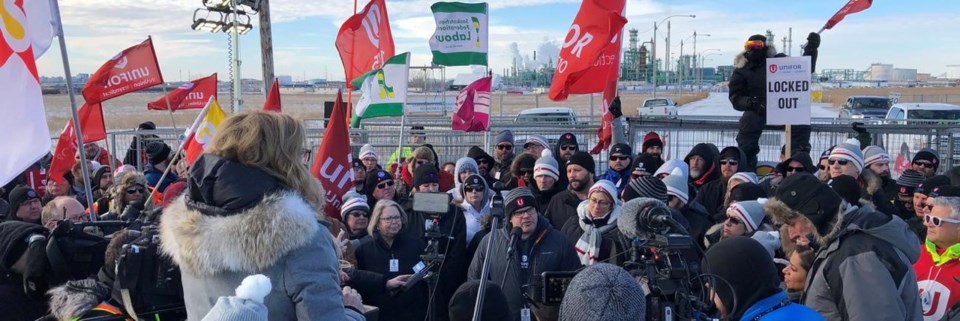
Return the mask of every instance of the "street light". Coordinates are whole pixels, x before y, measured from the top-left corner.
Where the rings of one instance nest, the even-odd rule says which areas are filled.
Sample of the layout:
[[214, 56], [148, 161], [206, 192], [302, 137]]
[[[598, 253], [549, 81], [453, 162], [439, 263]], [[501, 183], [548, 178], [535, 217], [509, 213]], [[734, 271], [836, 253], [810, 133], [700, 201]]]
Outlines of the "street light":
[[[694, 40], [694, 56], [692, 60], [694, 75], [696, 72], [697, 59], [696, 54], [696, 38], [699, 36], [695, 30], [692, 35], [681, 41], [680, 45], [680, 58], [684, 57], [683, 56], [683, 49], [685, 41], [691, 38], [695, 39]], [[681, 94], [682, 94], [682, 83], [685, 76], [685, 67], [684, 70], [680, 72], [679, 80], [680, 86], [678, 87]], [[709, 37], [711, 34], [700, 34], [700, 36], [705, 36]]]
[[[653, 97], [656, 97], [657, 81], [657, 68], [656, 51], [657, 33], [659, 25], [673, 17], [684, 17], [695, 18], [697, 15], [672, 15], [665, 18], [659, 22], [655, 22], [654, 26], [653, 49], [653, 60]], [[668, 31], [668, 39], [669, 37], [669, 29]]]
[[701, 62], [700, 65], [700, 69], [697, 74], [698, 74], [698, 79], [697, 83], [698, 85], [698, 89], [702, 88], [702, 82], [703, 64], [705, 56], [704, 53], [712, 51], [716, 51], [719, 53], [714, 53], [709, 55], [709, 56], [716, 55], [722, 55], [722, 54], [718, 52], [722, 51], [719, 49], [713, 48], [715, 49], [707, 49], [700, 52], [700, 58]]

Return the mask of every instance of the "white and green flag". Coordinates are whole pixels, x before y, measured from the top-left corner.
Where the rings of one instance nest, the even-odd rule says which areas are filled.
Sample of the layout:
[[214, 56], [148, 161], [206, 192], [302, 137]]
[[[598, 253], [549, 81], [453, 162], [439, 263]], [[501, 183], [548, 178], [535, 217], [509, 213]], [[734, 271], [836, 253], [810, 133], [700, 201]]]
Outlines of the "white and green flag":
[[354, 108], [351, 117], [351, 127], [358, 127], [361, 119], [390, 116], [403, 116], [406, 101], [409, 73], [409, 51], [395, 56], [387, 60], [382, 68], [370, 71], [351, 81], [353, 88], [360, 88], [362, 96]]
[[488, 3], [438, 2], [430, 6], [437, 24], [435, 32], [429, 41], [433, 56], [432, 62], [438, 65], [453, 66], [488, 65]]

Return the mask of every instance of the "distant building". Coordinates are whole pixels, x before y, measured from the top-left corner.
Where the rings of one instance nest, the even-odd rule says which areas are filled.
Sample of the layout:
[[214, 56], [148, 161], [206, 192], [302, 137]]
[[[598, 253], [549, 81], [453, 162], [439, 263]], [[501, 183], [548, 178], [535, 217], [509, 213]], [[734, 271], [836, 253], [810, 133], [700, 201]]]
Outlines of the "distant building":
[[911, 69], [896, 68], [891, 64], [873, 63], [868, 69], [864, 80], [871, 81], [903, 82], [917, 81], [917, 69]]
[[717, 68], [716, 72], [718, 77], [719, 77], [720, 81], [727, 81], [732, 75], [734, 69], [735, 69], [733, 65], [720, 65], [722, 66], [717, 66]]
[[277, 75], [276, 78], [280, 85], [284, 86], [288, 86], [293, 85], [293, 80], [292, 76], [288, 75]]

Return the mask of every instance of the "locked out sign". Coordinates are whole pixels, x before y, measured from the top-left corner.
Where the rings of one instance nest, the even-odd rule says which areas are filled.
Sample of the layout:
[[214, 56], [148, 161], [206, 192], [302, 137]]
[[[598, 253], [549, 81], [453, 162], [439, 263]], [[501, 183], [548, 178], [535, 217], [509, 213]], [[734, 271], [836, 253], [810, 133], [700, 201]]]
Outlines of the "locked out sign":
[[809, 125], [811, 121], [811, 100], [810, 96], [811, 78], [810, 56], [796, 57], [770, 58], [766, 59], [767, 69], [766, 97], [767, 125]]

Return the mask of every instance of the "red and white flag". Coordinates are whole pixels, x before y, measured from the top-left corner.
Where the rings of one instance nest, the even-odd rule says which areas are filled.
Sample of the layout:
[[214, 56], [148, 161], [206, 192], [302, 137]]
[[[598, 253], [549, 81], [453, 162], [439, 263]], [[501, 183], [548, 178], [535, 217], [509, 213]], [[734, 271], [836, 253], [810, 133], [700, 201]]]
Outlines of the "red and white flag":
[[279, 82], [275, 79], [271, 88], [271, 89], [267, 95], [262, 111], [267, 111], [282, 112], [281, 104], [281, 100], [279, 88]]
[[352, 162], [348, 128], [342, 101], [342, 93], [338, 91], [331, 116], [311, 168], [311, 174], [319, 180], [325, 192], [324, 198], [326, 202], [324, 209], [326, 216], [337, 219], [341, 219], [340, 210], [343, 195], [348, 191], [354, 189], [353, 179]]
[[340, 55], [344, 67], [344, 71], [348, 88], [352, 88], [351, 81], [371, 70], [381, 68], [386, 60], [396, 55], [388, 17], [386, 5], [384, 0], [371, 0], [362, 11], [352, 16], [345, 21], [339, 30], [335, 41], [335, 45]]
[[212, 141], [220, 125], [227, 117], [227, 116], [220, 107], [215, 97], [210, 97], [207, 104], [198, 115], [191, 127], [186, 129], [183, 136], [185, 139], [183, 143], [184, 156], [189, 167], [198, 158]]
[[486, 131], [489, 127], [489, 118], [491, 98], [490, 97], [492, 77], [487, 76], [479, 79], [462, 89], [461, 89], [456, 97], [456, 109], [452, 115], [452, 129], [467, 132]]
[[104, 64], [90, 77], [82, 91], [87, 103], [97, 103], [129, 93], [161, 84], [163, 80], [152, 43], [152, 39], [148, 37], [145, 41], [122, 51]]
[[566, 100], [569, 94], [590, 93], [604, 91], [611, 73], [618, 74], [617, 66], [619, 61], [620, 32], [627, 21], [622, 15], [626, 0], [584, 0], [573, 23], [570, 28], [561, 49], [549, 94], [550, 100], [559, 101]]
[[855, 13], [868, 9], [872, 4], [872, 0], [850, 0], [849, 2], [830, 18], [825, 24], [822, 29], [831, 29], [837, 24], [844, 19], [847, 15]]
[[[65, 126], [59, 137], [53, 154], [53, 158], [48, 173], [48, 177], [60, 181], [66, 173], [70, 171], [76, 162], [78, 149], [74, 120], [71, 118]], [[102, 108], [101, 104], [95, 104], [91, 105], [85, 104], [77, 111], [80, 117], [81, 131], [83, 135], [83, 142], [86, 144], [106, 139], [106, 132], [103, 119]]]
[[[0, 109], [4, 115], [0, 119], [0, 150], [4, 151], [0, 161], [0, 184], [7, 184], [50, 151], [50, 139], [35, 59], [35, 44], [51, 42], [53, 34], [48, 30], [35, 30], [33, 22], [36, 17], [23, 1], [4, 1], [0, 6], [0, 70]], [[49, 12], [46, 18], [38, 19], [49, 19]]]
[[217, 100], [217, 73], [212, 74], [212, 75], [185, 83], [173, 90], [164, 97], [161, 97], [154, 101], [147, 104], [148, 110], [168, 110], [168, 100], [170, 108], [174, 111], [184, 109], [200, 109], [205, 107], [211, 97]]

